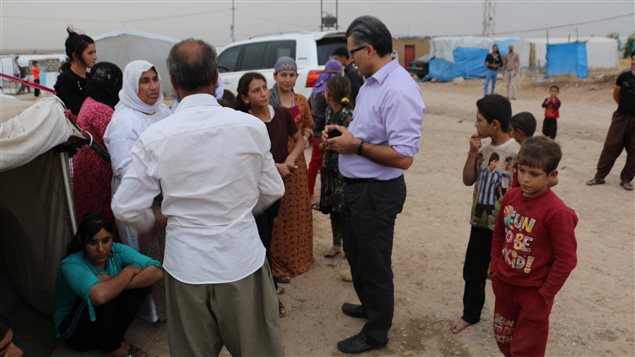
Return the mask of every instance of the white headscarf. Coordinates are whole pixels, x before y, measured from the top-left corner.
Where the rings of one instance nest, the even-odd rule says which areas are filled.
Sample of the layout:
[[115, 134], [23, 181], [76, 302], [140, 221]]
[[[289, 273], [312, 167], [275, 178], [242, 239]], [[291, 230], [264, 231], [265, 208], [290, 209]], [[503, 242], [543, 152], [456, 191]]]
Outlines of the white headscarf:
[[[119, 93], [119, 102], [115, 108], [122, 106], [126, 106], [138, 111], [149, 114], [151, 114], [157, 111], [160, 104], [164, 101], [160, 75], [153, 64], [144, 60], [137, 60], [129, 63], [125, 68], [123, 75], [123, 83], [122, 88]], [[154, 105], [147, 104], [140, 99], [138, 95], [139, 85], [139, 80], [143, 73], [151, 69], [154, 68], [160, 81], [159, 98]]]

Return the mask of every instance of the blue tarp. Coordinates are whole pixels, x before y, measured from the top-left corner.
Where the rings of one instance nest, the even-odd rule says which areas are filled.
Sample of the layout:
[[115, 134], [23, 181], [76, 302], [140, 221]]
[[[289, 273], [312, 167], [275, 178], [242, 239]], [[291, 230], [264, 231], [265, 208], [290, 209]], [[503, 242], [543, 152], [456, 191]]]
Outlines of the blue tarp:
[[458, 77], [462, 77], [467, 79], [480, 78], [484, 77], [486, 72], [484, 61], [488, 53], [488, 49], [478, 48], [457, 47], [453, 51], [454, 63], [436, 57], [431, 60], [429, 64], [429, 76], [441, 82], [450, 81]]
[[547, 44], [546, 67], [545, 77], [548, 78], [563, 74], [576, 74], [578, 78], [588, 78], [587, 54], [585, 42], [570, 42], [572, 43], [556, 44]]

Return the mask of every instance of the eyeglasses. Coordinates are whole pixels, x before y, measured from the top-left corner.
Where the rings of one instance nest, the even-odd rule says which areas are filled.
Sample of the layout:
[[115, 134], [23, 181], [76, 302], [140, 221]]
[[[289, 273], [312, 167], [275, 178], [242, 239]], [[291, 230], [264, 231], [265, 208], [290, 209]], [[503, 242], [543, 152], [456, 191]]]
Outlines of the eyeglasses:
[[366, 45], [363, 45], [348, 51], [349, 57], [352, 57], [354, 54], [355, 53], [369, 46], [369, 44], [364, 44]]

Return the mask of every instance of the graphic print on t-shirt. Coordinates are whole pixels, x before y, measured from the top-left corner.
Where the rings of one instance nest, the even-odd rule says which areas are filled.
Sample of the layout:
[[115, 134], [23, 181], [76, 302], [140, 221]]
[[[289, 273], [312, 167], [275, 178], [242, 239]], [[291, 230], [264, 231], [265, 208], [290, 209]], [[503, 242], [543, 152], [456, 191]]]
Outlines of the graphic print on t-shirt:
[[536, 223], [536, 219], [526, 216], [524, 216], [517, 212], [511, 204], [504, 207], [503, 215], [503, 220], [505, 227], [505, 243], [502, 252], [505, 264], [513, 269], [522, 270], [525, 274], [530, 274], [532, 264], [536, 257], [532, 255], [532, 245], [535, 238], [532, 233], [534, 227]]
[[477, 171], [471, 215], [470, 223], [475, 227], [493, 230], [502, 198], [503, 195], [511, 185], [511, 180], [513, 173], [513, 166], [516, 162], [519, 145], [515, 140], [511, 139], [506, 142], [498, 146], [488, 145], [483, 146], [477, 156], [476, 165]]

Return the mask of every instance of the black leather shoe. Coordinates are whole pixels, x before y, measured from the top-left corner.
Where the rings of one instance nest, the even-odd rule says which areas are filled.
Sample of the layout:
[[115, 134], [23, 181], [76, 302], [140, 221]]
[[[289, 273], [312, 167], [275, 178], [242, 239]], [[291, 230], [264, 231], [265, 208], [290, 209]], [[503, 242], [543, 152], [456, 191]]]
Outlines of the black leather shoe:
[[357, 354], [376, 349], [382, 348], [386, 346], [388, 342], [382, 343], [378, 343], [370, 340], [361, 332], [358, 334], [341, 341], [337, 343], [338, 350], [344, 353]]
[[341, 308], [343, 313], [348, 316], [358, 318], [368, 318], [367, 314], [363, 306], [361, 305], [346, 303], [344, 303]]

